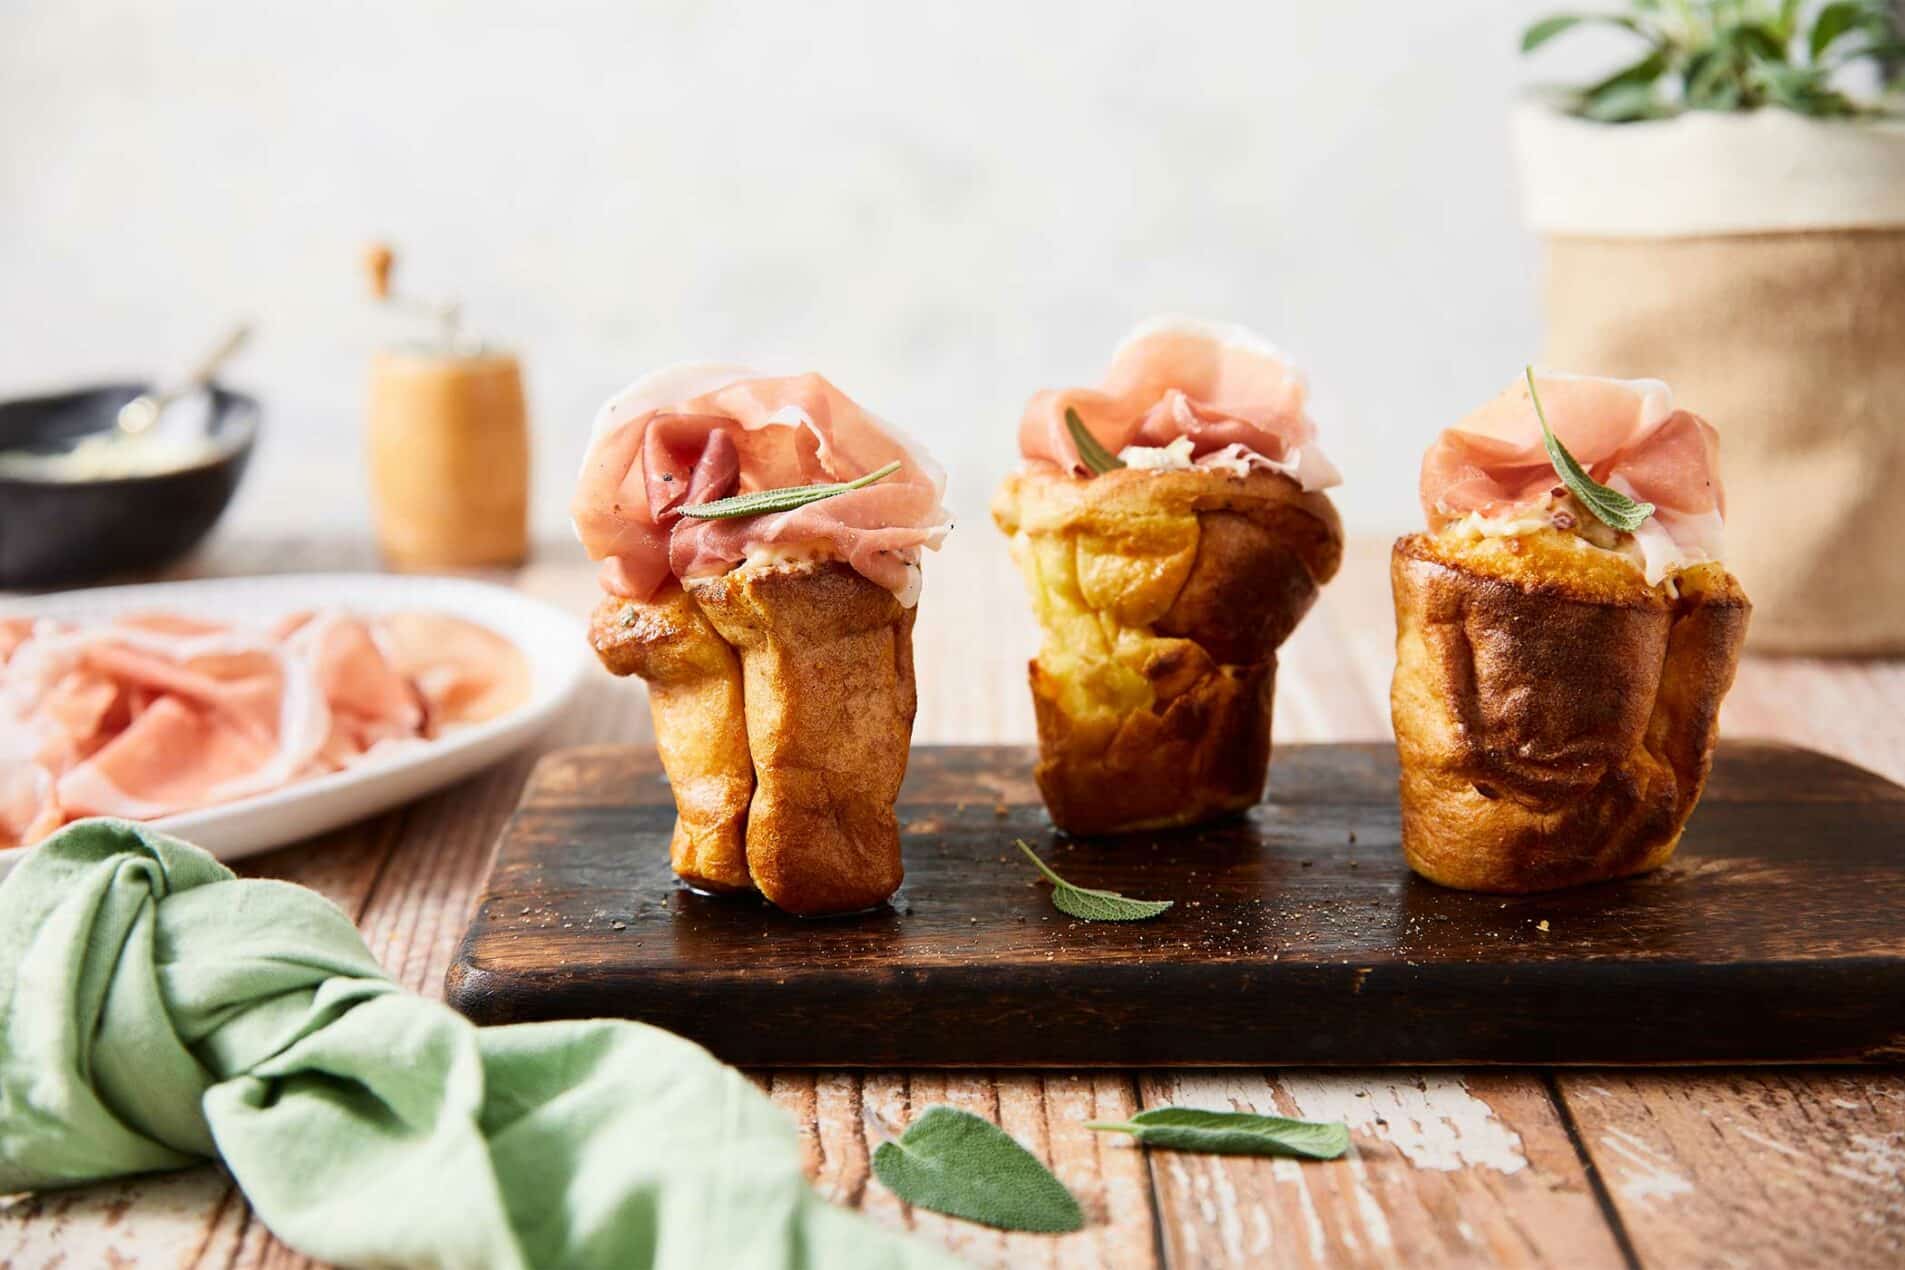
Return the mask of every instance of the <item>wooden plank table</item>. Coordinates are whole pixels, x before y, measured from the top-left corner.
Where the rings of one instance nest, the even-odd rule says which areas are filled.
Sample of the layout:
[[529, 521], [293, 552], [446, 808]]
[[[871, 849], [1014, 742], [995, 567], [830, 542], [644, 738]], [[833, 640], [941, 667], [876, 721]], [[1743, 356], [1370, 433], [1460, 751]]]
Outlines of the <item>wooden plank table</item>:
[[[828, 1198], [947, 1246], [976, 1265], [1034, 1267], [1471, 1265], [1890, 1266], [1905, 1263], [1905, 1069], [1756, 1069], [1665, 1070], [1238, 1070], [1130, 1073], [782, 1072], [755, 1077], [799, 1125], [814, 1182]], [[391, 974], [414, 991], [437, 996], [495, 841], [535, 756], [527, 753], [457, 787], [370, 822], [247, 862], [246, 870], [318, 888], [350, 912]], [[220, 1170], [204, 1169], [0, 1203], [0, 1266], [307, 1266], [271, 1237]], [[1023, 670], [1035, 636], [1001, 541], [976, 524], [931, 562], [917, 637], [920, 742], [1024, 742], [1034, 735]], [[907, 1208], [869, 1176], [870, 1112], [894, 1125], [941, 1101], [993, 1118], [1048, 1161], [1084, 1204], [1088, 1228], [1063, 1238], [1006, 1234]], [[1392, 643], [1384, 542], [1361, 541], [1282, 656], [1275, 733], [1283, 740], [1384, 739]], [[1905, 783], [1905, 663], [1748, 659], [1724, 711], [1728, 735], [1780, 738], [1837, 754]], [[1165, 1102], [1347, 1120], [1353, 1150], [1331, 1164], [1145, 1152], [1082, 1127]], [[241, 573], [375, 567], [364, 543], [239, 541], [219, 545], [180, 573]], [[640, 687], [602, 676], [539, 747], [651, 738]], [[529, 566], [498, 578], [582, 614], [593, 598], [592, 573], [571, 544], [551, 543]]]

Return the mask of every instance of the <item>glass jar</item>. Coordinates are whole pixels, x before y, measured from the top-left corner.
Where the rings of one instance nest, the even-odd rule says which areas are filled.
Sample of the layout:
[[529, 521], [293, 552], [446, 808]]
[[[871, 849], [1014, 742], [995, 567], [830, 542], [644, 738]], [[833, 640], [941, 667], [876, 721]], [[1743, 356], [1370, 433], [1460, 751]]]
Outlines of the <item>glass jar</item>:
[[372, 360], [368, 407], [368, 455], [379, 544], [389, 565], [404, 570], [516, 565], [526, 559], [530, 445], [520, 370], [515, 356], [498, 352], [460, 353], [399, 349], [380, 352]]

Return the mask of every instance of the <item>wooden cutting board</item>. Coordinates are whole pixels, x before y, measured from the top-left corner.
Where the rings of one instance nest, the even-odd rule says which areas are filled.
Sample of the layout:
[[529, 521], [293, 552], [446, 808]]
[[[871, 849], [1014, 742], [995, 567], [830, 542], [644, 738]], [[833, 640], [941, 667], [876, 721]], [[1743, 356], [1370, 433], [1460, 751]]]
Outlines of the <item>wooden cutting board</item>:
[[[640, 1019], [691, 1037], [738, 1065], [852, 1067], [1897, 1062], [1905, 1059], [1905, 790], [1853, 765], [1786, 745], [1725, 743], [1675, 862], [1649, 877], [1534, 897], [1479, 896], [1443, 889], [1411, 876], [1399, 857], [1395, 754], [1387, 745], [1287, 745], [1276, 750], [1268, 800], [1247, 818], [1198, 830], [1087, 842], [1056, 836], [1030, 783], [1031, 752], [1009, 747], [916, 748], [900, 803], [907, 881], [888, 909], [847, 919], [797, 920], [753, 900], [704, 898], [679, 886], [666, 864], [673, 804], [652, 751], [626, 747], [577, 748], [544, 758], [503, 835], [488, 886], [447, 980], [450, 1002], [479, 1023], [607, 1015]], [[1071, 882], [1178, 903], [1162, 918], [1139, 924], [1085, 924], [1058, 913], [1011, 840], [1022, 836]]]

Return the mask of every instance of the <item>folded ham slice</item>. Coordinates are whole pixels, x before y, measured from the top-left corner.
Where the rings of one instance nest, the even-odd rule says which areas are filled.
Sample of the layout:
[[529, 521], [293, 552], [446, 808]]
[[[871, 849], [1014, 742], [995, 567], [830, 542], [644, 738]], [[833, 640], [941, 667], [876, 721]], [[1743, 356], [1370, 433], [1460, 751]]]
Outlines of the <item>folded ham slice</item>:
[[260, 794], [499, 713], [527, 696], [527, 663], [513, 645], [483, 628], [438, 614], [398, 614], [366, 619], [331, 611], [296, 615], [263, 626], [226, 625], [166, 614], [135, 614], [91, 626], [12, 618], [0, 623], [0, 848], [33, 843], [72, 819], [97, 815], [148, 819]]
[[[1542, 405], [1552, 432], [1595, 480], [1655, 506], [1655, 513], [1635, 533], [1651, 583], [1679, 564], [1720, 558], [1725, 505], [1718, 461], [1718, 433], [1693, 413], [1675, 408], [1669, 386], [1657, 380], [1620, 380], [1550, 373], [1537, 376]], [[1525, 379], [1443, 432], [1423, 457], [1419, 495], [1431, 530], [1472, 517], [1505, 521], [1546, 504], [1560, 482], [1545, 448]]]
[[1165, 317], [1141, 325], [1119, 347], [1101, 387], [1045, 390], [1030, 399], [1019, 429], [1023, 457], [1086, 475], [1065, 420], [1066, 410], [1074, 410], [1095, 439], [1114, 455], [1132, 446], [1161, 450], [1185, 438], [1192, 465], [1273, 470], [1292, 477], [1307, 491], [1339, 485], [1340, 473], [1321, 451], [1307, 406], [1306, 380], [1275, 347], [1242, 327]]
[[[938, 546], [950, 524], [940, 501], [945, 481], [936, 466], [819, 374], [765, 378], [735, 366], [680, 366], [645, 377], [610, 400], [598, 414], [571, 508], [576, 532], [592, 559], [603, 561], [602, 584], [609, 593], [650, 600], [669, 577], [692, 578], [722, 574], [760, 550], [780, 551], [840, 560], [909, 601], [917, 594], [919, 549]], [[757, 490], [852, 480], [898, 459], [901, 469], [873, 485], [777, 514], [707, 522], [682, 516], [682, 508]]]

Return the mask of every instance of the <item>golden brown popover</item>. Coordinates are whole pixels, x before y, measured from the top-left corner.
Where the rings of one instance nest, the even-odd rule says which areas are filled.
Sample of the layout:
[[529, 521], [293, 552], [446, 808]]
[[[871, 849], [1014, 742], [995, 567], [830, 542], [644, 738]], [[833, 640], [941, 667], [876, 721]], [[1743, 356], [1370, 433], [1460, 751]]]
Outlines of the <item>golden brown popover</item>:
[[752, 565], [668, 588], [651, 603], [608, 596], [597, 607], [590, 636], [601, 660], [615, 674], [637, 673], [648, 681], [658, 745], [678, 808], [671, 860], [678, 875], [693, 884], [716, 892], [755, 889], [780, 908], [799, 913], [858, 911], [880, 903], [900, 884], [901, 866], [894, 802], [905, 773], [915, 702], [911, 635], [916, 612], [842, 563]]
[[[710, 891], [755, 891], [788, 912], [813, 915], [864, 910], [889, 898], [903, 877], [894, 802], [906, 769], [916, 699], [911, 639], [919, 590], [919, 548], [937, 545], [945, 529], [938, 473], [818, 375], [766, 380], [723, 368], [690, 367], [662, 373], [629, 389], [605, 406], [575, 500], [576, 525], [592, 555], [604, 561], [605, 597], [592, 615], [590, 642], [609, 671], [647, 680], [659, 754], [678, 806], [670, 859], [684, 881]], [[871, 485], [794, 506], [707, 520], [701, 506], [738, 495], [846, 481], [890, 465], [898, 470]]]
[[1714, 750], [1720, 704], [1734, 677], [1751, 606], [1734, 578], [1707, 552], [1717, 545], [1718, 477], [1709, 428], [1658, 401], [1618, 413], [1626, 399], [1568, 385], [1608, 381], [1541, 381], [1554, 432], [1600, 482], [1620, 483], [1656, 502], [1661, 533], [1646, 547], [1600, 520], [1562, 484], [1534, 435], [1534, 452], [1507, 447], [1520, 421], [1502, 398], [1443, 439], [1425, 462], [1424, 501], [1437, 532], [1398, 540], [1391, 566], [1397, 624], [1397, 664], [1390, 697], [1401, 768], [1402, 846], [1410, 867], [1435, 882], [1462, 889], [1506, 893], [1532, 892], [1627, 876], [1657, 867], [1671, 856], [1705, 783]]
[[[1055, 824], [1072, 834], [1108, 833], [1193, 824], [1250, 807], [1262, 797], [1270, 751], [1276, 652], [1341, 563], [1342, 531], [1335, 509], [1320, 489], [1336, 476], [1315, 447], [1300, 380], [1268, 346], [1233, 328], [1169, 321], [1144, 327], [1119, 351], [1103, 389], [1038, 394], [1020, 431], [1026, 465], [998, 490], [992, 510], [1027, 584], [1043, 640], [1029, 672], [1041, 750], [1035, 777]], [[1107, 453], [1127, 455], [1129, 465], [1094, 472], [1080, 459], [1071, 427], [1086, 427]]]

